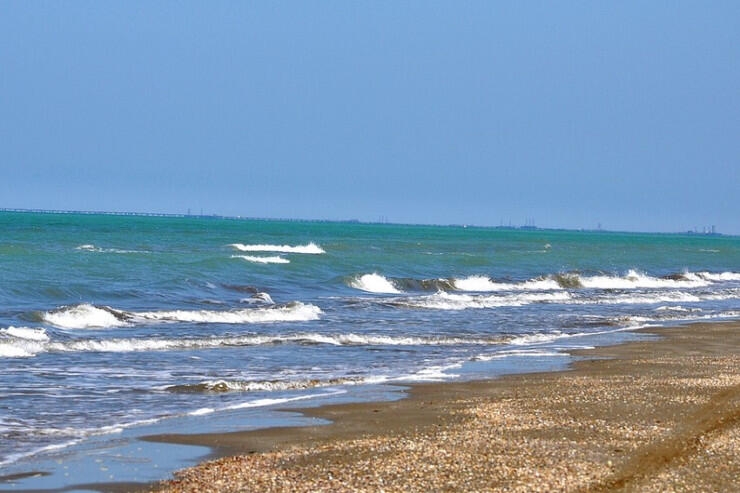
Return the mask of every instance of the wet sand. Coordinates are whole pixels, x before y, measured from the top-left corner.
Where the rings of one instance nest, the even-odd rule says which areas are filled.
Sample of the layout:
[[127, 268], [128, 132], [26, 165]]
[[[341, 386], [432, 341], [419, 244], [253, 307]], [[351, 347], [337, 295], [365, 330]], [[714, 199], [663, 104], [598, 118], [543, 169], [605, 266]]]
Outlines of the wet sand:
[[661, 491], [740, 491], [740, 321], [648, 330], [666, 337], [662, 339], [578, 352], [579, 360], [570, 371], [512, 376], [481, 382], [414, 385], [407, 398], [396, 402], [340, 405], [304, 410], [305, 414], [332, 420], [330, 425], [217, 434], [150, 436], [151, 440], [212, 446], [217, 459], [177, 473], [175, 479], [150, 486], [154, 491]]

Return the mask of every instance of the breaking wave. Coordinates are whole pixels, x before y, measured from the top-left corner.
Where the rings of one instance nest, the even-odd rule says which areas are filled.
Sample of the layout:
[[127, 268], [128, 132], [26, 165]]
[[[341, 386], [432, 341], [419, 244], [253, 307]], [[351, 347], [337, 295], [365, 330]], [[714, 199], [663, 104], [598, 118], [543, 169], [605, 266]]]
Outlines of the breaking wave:
[[485, 276], [472, 276], [462, 279], [454, 279], [454, 286], [457, 290], [478, 292], [499, 291], [576, 289], [581, 288], [606, 290], [615, 289], [627, 290], [634, 289], [653, 289], [692, 288], [708, 286], [714, 282], [723, 282], [740, 280], [740, 274], [731, 273], [713, 274], [704, 272], [694, 273], [689, 272], [661, 277], [653, 277], [631, 268], [625, 275], [603, 275], [585, 276], [578, 273], [560, 273], [521, 282], [496, 282]]
[[194, 349], [214, 349], [226, 347], [239, 347], [290, 344], [299, 345], [370, 346], [435, 346], [490, 345], [501, 344], [506, 341], [500, 337], [495, 338], [425, 337], [399, 337], [379, 335], [300, 333], [272, 336], [251, 334], [241, 336], [198, 338], [135, 338], [87, 339], [64, 341], [55, 341], [48, 339], [29, 340], [25, 339], [0, 339], [0, 357], [14, 358], [19, 357], [31, 357], [44, 352], [93, 352], [116, 353], [189, 350]]
[[131, 254], [136, 253], [146, 253], [138, 250], [130, 250], [111, 248], [104, 248], [98, 247], [92, 244], [84, 244], [76, 247], [75, 250], [88, 252], [103, 253]]
[[656, 277], [632, 269], [623, 275], [600, 274], [596, 275], [583, 275], [577, 272], [558, 273], [522, 281], [496, 280], [484, 275], [473, 275], [463, 278], [431, 279], [388, 278], [376, 273], [360, 275], [349, 280], [348, 286], [368, 292], [393, 294], [411, 291], [437, 291], [452, 292], [456, 291], [476, 293], [530, 291], [551, 291], [581, 289], [606, 290], [665, 289], [687, 289], [705, 287], [714, 284], [740, 281], [740, 273], [728, 272], [719, 273], [701, 272], [695, 273], [687, 272]]
[[235, 324], [292, 321], [304, 321], [317, 320], [322, 313], [321, 309], [314, 305], [295, 302], [287, 305], [263, 308], [246, 309], [227, 311], [197, 310], [198, 311], [186, 310], [138, 312], [133, 315], [136, 320], [171, 322], [212, 323]]
[[134, 312], [121, 311], [105, 306], [97, 306], [86, 304], [62, 307], [42, 314], [41, 320], [61, 328], [70, 329], [87, 329], [120, 327], [153, 322], [177, 322], [238, 324], [317, 320], [322, 313], [321, 309], [314, 305], [295, 302], [284, 305], [224, 311], [204, 310], [178, 310]]
[[245, 252], [272, 252], [287, 253], [310, 254], [322, 254], [326, 253], [325, 250], [315, 243], [312, 242], [305, 245], [299, 245], [295, 246], [285, 245], [259, 244], [245, 244], [237, 243], [229, 245], [237, 250]]
[[699, 274], [687, 273], [671, 275], [658, 278], [647, 275], [633, 269], [628, 271], [626, 275], [622, 276], [603, 276], [581, 277], [580, 282], [583, 287], [597, 289], [622, 289], [651, 288], [689, 288], [702, 287], [711, 284], [711, 280], [706, 279]]
[[50, 340], [45, 329], [41, 328], [15, 327], [11, 326], [6, 328], [0, 329], [0, 357], [7, 358], [20, 358], [31, 357], [45, 350], [44, 343]]
[[696, 303], [708, 301], [717, 301], [740, 298], [740, 289], [729, 289], [719, 293], [696, 292], [675, 290], [639, 291], [613, 291], [609, 290], [594, 292], [571, 291], [561, 290], [519, 292], [515, 291], [492, 294], [481, 294], [455, 293], [440, 291], [431, 295], [416, 295], [377, 299], [372, 302], [400, 308], [446, 310], [485, 309], [503, 307], [518, 307], [533, 304], [590, 305], [646, 305], [668, 303]]
[[236, 380], [211, 380], [198, 383], [190, 384], [173, 385], [165, 387], [164, 390], [179, 393], [215, 393], [238, 392], [276, 391], [299, 390], [322, 387], [357, 384], [363, 382], [362, 378], [357, 377], [355, 378], [334, 378], [325, 380], [315, 379], [310, 379], [290, 381], [284, 381], [274, 380], [270, 381]]
[[279, 256], [274, 256], [264, 257], [260, 256], [238, 255], [233, 255], [232, 258], [240, 258], [250, 262], [256, 263], [271, 264], [287, 264], [291, 261]]
[[49, 337], [44, 328], [38, 328], [16, 327], [11, 326], [4, 329], [0, 329], [0, 335], [5, 335], [19, 339], [37, 341], [48, 341]]
[[87, 329], [121, 327], [130, 325], [131, 316], [123, 312], [104, 306], [95, 306], [87, 303], [70, 306], [65, 306], [58, 309], [47, 312], [42, 315], [42, 320], [55, 326], [70, 329]]
[[479, 309], [512, 306], [521, 306], [536, 303], [560, 303], [570, 301], [571, 295], [566, 292], [540, 293], [524, 293], [503, 296], [491, 295], [474, 295], [440, 292], [431, 295], [385, 300], [386, 304], [407, 308], [435, 309], [440, 310], [452, 310]]
[[455, 289], [460, 291], [477, 292], [505, 291], [528, 290], [553, 290], [563, 288], [556, 279], [550, 278], [536, 279], [520, 283], [508, 283], [496, 282], [485, 276], [470, 276], [466, 278], [453, 280], [453, 285]]
[[370, 274], [366, 274], [352, 278], [349, 282], [350, 287], [372, 293], [397, 294], [402, 292], [394, 285], [394, 283], [382, 275], [375, 273]]

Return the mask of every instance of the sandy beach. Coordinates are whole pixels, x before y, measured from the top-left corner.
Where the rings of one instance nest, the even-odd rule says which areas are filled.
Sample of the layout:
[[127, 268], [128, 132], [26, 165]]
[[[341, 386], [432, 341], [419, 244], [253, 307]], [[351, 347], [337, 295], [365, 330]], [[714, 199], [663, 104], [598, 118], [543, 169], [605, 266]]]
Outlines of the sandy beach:
[[737, 491], [740, 487], [740, 322], [647, 330], [664, 337], [654, 340], [578, 352], [580, 359], [570, 371], [512, 376], [483, 382], [414, 385], [408, 398], [396, 402], [344, 405], [305, 410], [306, 414], [332, 420], [332, 425], [204, 435], [167, 435], [151, 439], [213, 446], [217, 459], [177, 473], [175, 479], [152, 486], [156, 492], [197, 491]]

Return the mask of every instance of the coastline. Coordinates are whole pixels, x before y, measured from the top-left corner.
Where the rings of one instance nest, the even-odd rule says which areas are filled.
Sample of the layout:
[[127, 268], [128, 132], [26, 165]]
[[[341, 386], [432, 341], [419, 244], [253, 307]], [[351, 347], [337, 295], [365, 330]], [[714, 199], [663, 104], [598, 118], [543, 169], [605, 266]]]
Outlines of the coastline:
[[148, 485], [154, 491], [261, 491], [412, 490], [600, 491], [627, 490], [727, 490], [739, 487], [740, 465], [740, 321], [713, 323], [700, 323], [672, 328], [648, 328], [641, 331], [664, 336], [656, 340], [574, 351], [579, 360], [567, 371], [511, 375], [487, 381], [417, 384], [410, 387], [407, 398], [396, 401], [337, 405], [299, 410], [303, 415], [330, 420], [330, 425], [264, 429], [241, 432], [153, 436], [147, 440], [213, 446], [212, 460], [176, 473], [175, 479]]

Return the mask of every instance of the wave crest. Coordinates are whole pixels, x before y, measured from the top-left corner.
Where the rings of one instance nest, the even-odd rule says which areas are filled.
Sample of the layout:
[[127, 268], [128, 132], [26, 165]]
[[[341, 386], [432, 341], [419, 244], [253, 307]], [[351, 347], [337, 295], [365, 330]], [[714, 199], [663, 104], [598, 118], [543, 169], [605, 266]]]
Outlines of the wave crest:
[[232, 255], [232, 258], [240, 258], [247, 261], [254, 263], [273, 264], [287, 264], [291, 261], [279, 256], [270, 256], [264, 257], [260, 256], [240, 255]]
[[55, 326], [67, 329], [84, 329], [121, 327], [154, 322], [174, 322], [240, 324], [255, 323], [301, 321], [317, 320], [322, 313], [321, 309], [315, 305], [294, 302], [284, 305], [224, 311], [206, 310], [173, 310], [134, 312], [121, 311], [105, 306], [97, 306], [86, 304], [67, 306], [42, 314], [42, 320]]
[[400, 294], [401, 292], [393, 283], [392, 281], [381, 275], [376, 273], [369, 274], [366, 274], [352, 278], [349, 282], [350, 287], [364, 291], [373, 293], [392, 294]]
[[293, 334], [269, 336], [255, 334], [225, 337], [189, 338], [141, 338], [81, 339], [65, 341], [10, 339], [0, 339], [0, 357], [30, 357], [43, 352], [92, 352], [115, 353], [188, 350], [193, 349], [214, 349], [221, 348], [288, 344], [309, 346], [314, 345], [355, 346], [440, 346], [463, 345], [493, 345], [502, 343], [501, 338], [419, 337], [408, 336], [404, 337], [377, 335], [349, 334], [294, 333]]
[[272, 252], [287, 253], [310, 254], [322, 254], [326, 253], [325, 250], [318, 245], [312, 242], [305, 245], [290, 246], [290, 245], [257, 244], [246, 244], [236, 243], [229, 245], [237, 250], [247, 252]]
[[215, 323], [231, 324], [298, 321], [304, 321], [317, 320], [322, 313], [321, 309], [314, 305], [296, 302], [285, 305], [263, 308], [246, 309], [227, 311], [200, 310], [196, 311], [188, 310], [159, 311], [149, 312], [139, 312], [134, 314], [134, 319], [138, 320], [170, 322]]
[[167, 391], [181, 393], [214, 393], [237, 392], [274, 391], [299, 390], [339, 385], [355, 384], [361, 382], [362, 379], [358, 378], [335, 378], [326, 380], [314, 379], [287, 381], [272, 380], [268, 381], [234, 380], [213, 380], [192, 384], [173, 385], [163, 388]]
[[567, 302], [572, 298], [569, 293], [562, 291], [550, 293], [546, 292], [540, 293], [520, 293], [512, 295], [475, 295], [440, 292], [432, 295], [403, 298], [397, 298], [385, 301], [387, 304], [406, 308], [448, 310], [483, 309], [488, 308], [521, 306], [536, 303], [558, 303]]
[[124, 312], [116, 310], [106, 306], [96, 306], [84, 303], [79, 305], [65, 306], [55, 310], [42, 314], [42, 320], [58, 327], [70, 329], [86, 329], [119, 327], [130, 325], [129, 321], [131, 317]]

